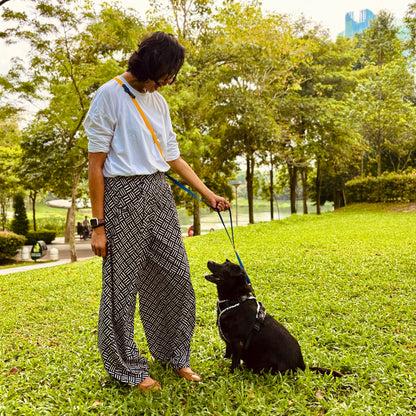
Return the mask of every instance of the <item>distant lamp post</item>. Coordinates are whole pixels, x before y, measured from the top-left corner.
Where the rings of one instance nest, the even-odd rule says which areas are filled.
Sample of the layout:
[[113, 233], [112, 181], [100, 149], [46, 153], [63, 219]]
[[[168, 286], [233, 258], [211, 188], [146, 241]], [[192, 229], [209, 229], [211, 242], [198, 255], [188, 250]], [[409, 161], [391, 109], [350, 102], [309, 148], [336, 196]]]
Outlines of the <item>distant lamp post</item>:
[[229, 184], [235, 187], [235, 191], [236, 205], [236, 226], [238, 226], [238, 196], [237, 191], [238, 187], [241, 183], [238, 181], [230, 181]]

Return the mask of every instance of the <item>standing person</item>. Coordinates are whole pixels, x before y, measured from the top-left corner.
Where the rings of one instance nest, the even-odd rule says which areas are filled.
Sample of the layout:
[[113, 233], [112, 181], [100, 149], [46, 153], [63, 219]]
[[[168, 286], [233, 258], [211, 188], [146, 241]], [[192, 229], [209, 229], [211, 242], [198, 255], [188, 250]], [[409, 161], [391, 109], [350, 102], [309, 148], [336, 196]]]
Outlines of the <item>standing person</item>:
[[83, 235], [84, 239], [86, 239], [90, 237], [91, 226], [90, 225], [90, 221], [89, 221], [87, 216], [85, 216], [82, 225], [83, 223]]
[[89, 230], [90, 224], [90, 223], [87, 216], [85, 216], [83, 222], [83, 226], [88, 230]]
[[[153, 357], [171, 366], [180, 377], [197, 382], [202, 380], [190, 367], [190, 345], [195, 323], [195, 297], [190, 278], [188, 259], [183, 245], [179, 222], [171, 190], [163, 173], [172, 168], [186, 182], [203, 196], [210, 205], [222, 211], [229, 208], [229, 202], [207, 188], [180, 155], [176, 138], [172, 128], [168, 105], [158, 89], [173, 82], [184, 61], [185, 51], [173, 35], [162, 32], [156, 32], [143, 40], [136, 51], [131, 55], [126, 72], [102, 86], [95, 95], [84, 124], [89, 139], [89, 185], [92, 208], [92, 249], [96, 255], [103, 257], [103, 282], [98, 329], [98, 345], [105, 368], [112, 377], [143, 390], [160, 390], [160, 384], [149, 376], [149, 367], [146, 357], [141, 356], [134, 340], [134, 318], [137, 294], [140, 314], [150, 352]], [[144, 113], [143, 118], [136, 103]]]

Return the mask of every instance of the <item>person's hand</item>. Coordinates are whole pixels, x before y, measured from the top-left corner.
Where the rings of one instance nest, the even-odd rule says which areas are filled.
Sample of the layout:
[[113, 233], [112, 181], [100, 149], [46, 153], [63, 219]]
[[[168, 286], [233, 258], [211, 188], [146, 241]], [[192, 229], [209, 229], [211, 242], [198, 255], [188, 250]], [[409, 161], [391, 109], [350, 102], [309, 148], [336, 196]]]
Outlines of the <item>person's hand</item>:
[[208, 201], [211, 206], [219, 210], [220, 211], [224, 211], [230, 208], [230, 203], [224, 198], [220, 196], [216, 195], [215, 195]]
[[107, 238], [105, 232], [104, 226], [101, 226], [94, 229], [93, 230], [91, 241], [91, 247], [93, 252], [98, 256], [105, 258], [107, 255]]

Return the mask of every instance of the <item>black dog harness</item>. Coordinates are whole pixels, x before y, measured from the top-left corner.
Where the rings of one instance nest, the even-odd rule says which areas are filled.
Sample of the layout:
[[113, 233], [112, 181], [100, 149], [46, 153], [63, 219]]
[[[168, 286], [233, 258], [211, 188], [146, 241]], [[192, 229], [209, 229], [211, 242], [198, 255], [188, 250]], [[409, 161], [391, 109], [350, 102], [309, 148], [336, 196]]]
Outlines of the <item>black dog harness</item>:
[[260, 301], [259, 303], [255, 296], [242, 296], [235, 300], [219, 300], [217, 303], [217, 325], [219, 329], [220, 337], [226, 342], [228, 342], [225, 337], [221, 328], [221, 324], [220, 319], [223, 313], [235, 308], [239, 307], [241, 303], [250, 300], [255, 300], [257, 305], [256, 318], [251, 329], [250, 330], [250, 334], [245, 343], [244, 347], [245, 351], [249, 347], [253, 334], [259, 331], [263, 323], [266, 316], [265, 308]]

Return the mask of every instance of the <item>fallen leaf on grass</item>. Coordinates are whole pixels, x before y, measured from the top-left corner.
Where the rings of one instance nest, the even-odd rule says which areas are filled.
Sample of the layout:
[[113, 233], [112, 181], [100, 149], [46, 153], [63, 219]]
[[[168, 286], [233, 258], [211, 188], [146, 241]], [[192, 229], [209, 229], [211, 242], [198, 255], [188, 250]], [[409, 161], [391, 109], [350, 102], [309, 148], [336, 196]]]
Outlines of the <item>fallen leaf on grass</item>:
[[20, 371], [20, 368], [14, 367], [9, 371], [8, 375], [9, 374], [10, 375], [14, 375]]
[[256, 397], [253, 391], [251, 389], [247, 392], [247, 396], [251, 398], [255, 398]]
[[315, 395], [316, 395], [316, 397], [320, 400], [324, 399], [324, 395], [322, 391], [319, 388], [318, 390]]

